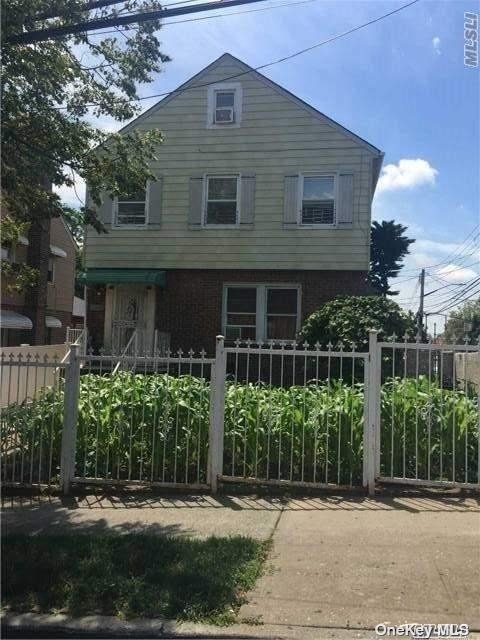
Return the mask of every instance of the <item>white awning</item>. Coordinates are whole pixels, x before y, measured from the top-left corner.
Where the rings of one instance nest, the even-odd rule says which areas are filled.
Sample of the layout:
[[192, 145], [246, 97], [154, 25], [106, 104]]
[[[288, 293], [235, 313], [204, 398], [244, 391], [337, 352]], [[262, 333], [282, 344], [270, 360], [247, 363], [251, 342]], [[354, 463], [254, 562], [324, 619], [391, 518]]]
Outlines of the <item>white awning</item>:
[[11, 310], [1, 309], [0, 312], [0, 325], [2, 329], [32, 329], [32, 321], [27, 317], [16, 312]]
[[65, 258], [67, 257], [67, 253], [64, 250], [60, 248], [55, 245], [50, 245], [50, 253], [58, 257]]
[[21, 234], [18, 238], [18, 243], [23, 245], [25, 246], [29, 246], [29, 241], [27, 237], [22, 235]]
[[62, 327], [62, 323], [59, 319], [52, 316], [46, 316], [45, 319], [45, 324], [47, 328], [60, 328]]

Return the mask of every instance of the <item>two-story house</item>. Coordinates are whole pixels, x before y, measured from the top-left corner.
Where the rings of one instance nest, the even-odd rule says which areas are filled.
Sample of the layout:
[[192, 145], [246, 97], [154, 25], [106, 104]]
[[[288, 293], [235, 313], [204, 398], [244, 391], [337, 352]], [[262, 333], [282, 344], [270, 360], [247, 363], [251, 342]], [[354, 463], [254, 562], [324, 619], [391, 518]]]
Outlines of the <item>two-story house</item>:
[[144, 349], [153, 348], [155, 332], [173, 348], [214, 350], [215, 335], [222, 332], [229, 341], [238, 338], [258, 341], [294, 339], [305, 317], [338, 294], [363, 294], [369, 291], [365, 281], [369, 266], [371, 204], [383, 158], [381, 151], [229, 54], [225, 54], [128, 125], [123, 131], [160, 128], [165, 138], [151, 167], [157, 179], [125, 201], [105, 199], [97, 212], [109, 231], [104, 235], [88, 229], [85, 252], [86, 283], [89, 287], [87, 322], [94, 347], [122, 349], [135, 330]]
[[1, 347], [16, 346], [24, 343], [32, 345], [61, 344], [65, 342], [67, 327], [71, 326], [74, 296], [75, 264], [77, 245], [63, 218], [55, 218], [50, 220], [35, 221], [31, 225], [27, 236], [21, 236], [16, 246], [2, 246], [2, 260], [14, 263], [27, 264], [37, 270], [37, 281], [35, 286], [19, 293], [10, 289], [6, 277], [2, 275], [2, 289], [0, 313]]

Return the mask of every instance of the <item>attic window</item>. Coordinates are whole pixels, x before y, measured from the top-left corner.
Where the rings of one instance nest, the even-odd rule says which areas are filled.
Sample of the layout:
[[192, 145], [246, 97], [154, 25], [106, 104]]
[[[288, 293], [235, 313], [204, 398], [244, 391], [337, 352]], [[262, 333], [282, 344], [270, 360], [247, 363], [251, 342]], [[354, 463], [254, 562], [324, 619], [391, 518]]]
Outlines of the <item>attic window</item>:
[[210, 86], [208, 92], [207, 128], [219, 128], [238, 127], [240, 126], [242, 107], [242, 87], [240, 83], [223, 83]]
[[219, 124], [231, 124], [235, 122], [235, 91], [215, 91], [215, 100], [214, 123]]

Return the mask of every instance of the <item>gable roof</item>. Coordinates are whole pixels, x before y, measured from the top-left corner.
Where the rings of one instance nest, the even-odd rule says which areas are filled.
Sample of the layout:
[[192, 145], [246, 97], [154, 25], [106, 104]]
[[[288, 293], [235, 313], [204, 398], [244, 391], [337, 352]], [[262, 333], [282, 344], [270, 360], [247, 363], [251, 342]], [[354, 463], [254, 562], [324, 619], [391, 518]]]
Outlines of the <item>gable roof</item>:
[[[381, 150], [329, 117], [324, 114], [277, 83], [271, 80], [239, 59], [229, 53], [224, 53], [210, 64], [156, 103], [120, 130], [119, 132], [126, 132], [147, 118], [153, 113], [168, 103], [179, 94], [185, 91], [205, 87], [241, 77], [248, 74], [265, 84], [278, 93], [306, 110], [312, 115], [355, 141], [374, 155], [383, 159], [384, 154]], [[193, 82], [207, 72], [214, 69], [226, 60], [233, 61], [243, 69], [240, 73], [227, 76], [223, 79], [196, 85], [192, 85]]]

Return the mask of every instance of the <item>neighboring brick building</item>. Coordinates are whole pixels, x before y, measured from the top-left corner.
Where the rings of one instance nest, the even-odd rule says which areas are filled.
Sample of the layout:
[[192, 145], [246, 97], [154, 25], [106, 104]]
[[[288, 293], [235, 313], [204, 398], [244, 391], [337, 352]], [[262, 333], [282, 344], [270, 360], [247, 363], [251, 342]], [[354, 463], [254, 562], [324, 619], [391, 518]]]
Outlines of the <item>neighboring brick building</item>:
[[106, 194], [97, 213], [109, 233], [100, 234], [89, 228], [85, 245], [86, 283], [88, 287], [87, 324], [92, 346], [121, 351], [134, 334], [141, 350], [150, 351], [159, 340], [173, 349], [203, 348], [212, 353], [216, 334], [223, 333], [228, 341], [238, 338], [256, 340], [294, 340], [306, 316], [337, 295], [369, 293], [365, 280], [369, 269], [371, 207], [384, 153], [227, 53], [130, 124], [124, 130], [160, 128], [165, 136], [150, 166], [156, 179], [131, 197], [112, 201]]
[[2, 247], [2, 259], [10, 262], [27, 264], [35, 268], [39, 275], [37, 284], [20, 294], [7, 292], [6, 281], [2, 280], [2, 290], [0, 320], [2, 346], [57, 344], [65, 342], [67, 326], [71, 325], [74, 291], [76, 244], [62, 217], [50, 220], [36, 221], [31, 224], [27, 237], [21, 237], [16, 247]]

